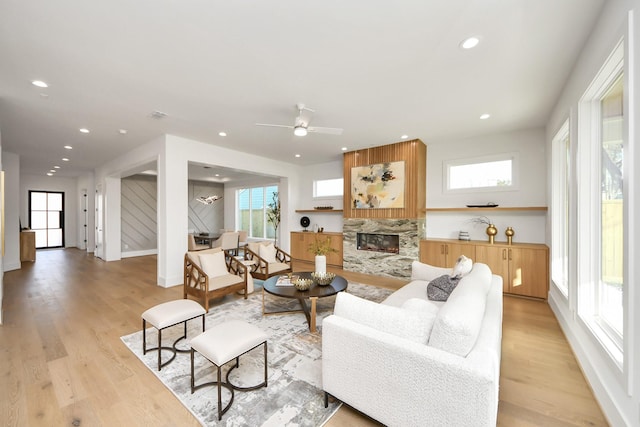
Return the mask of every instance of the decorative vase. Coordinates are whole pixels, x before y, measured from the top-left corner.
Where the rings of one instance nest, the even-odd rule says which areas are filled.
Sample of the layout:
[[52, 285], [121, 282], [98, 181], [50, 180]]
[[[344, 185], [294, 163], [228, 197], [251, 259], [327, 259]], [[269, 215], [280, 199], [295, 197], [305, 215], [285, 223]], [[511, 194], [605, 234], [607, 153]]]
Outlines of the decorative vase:
[[326, 273], [326, 256], [324, 255], [316, 255], [315, 258], [315, 272], [320, 273]]
[[505, 234], [507, 237], [507, 242], [510, 246], [512, 243], [512, 239], [515, 233], [515, 232], [512, 227], [507, 227], [506, 231], [505, 229]]
[[489, 225], [486, 229], [486, 233], [489, 237], [489, 242], [490, 244], [494, 244], [494, 238], [498, 231], [494, 224], [489, 224]]

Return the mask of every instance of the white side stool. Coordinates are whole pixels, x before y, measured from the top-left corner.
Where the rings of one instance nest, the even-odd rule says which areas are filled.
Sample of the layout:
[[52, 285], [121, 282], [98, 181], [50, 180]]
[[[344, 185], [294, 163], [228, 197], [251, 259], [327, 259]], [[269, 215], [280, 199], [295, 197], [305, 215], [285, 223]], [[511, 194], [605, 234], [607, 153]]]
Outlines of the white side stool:
[[[253, 390], [263, 387], [267, 387], [267, 334], [255, 326], [240, 320], [233, 320], [215, 326], [191, 340], [191, 393], [200, 388], [211, 385], [217, 385], [218, 401], [218, 420], [221, 420], [222, 416], [230, 407], [234, 399], [234, 390], [245, 391]], [[256, 348], [264, 344], [264, 382], [255, 386], [243, 387], [236, 386], [229, 381], [229, 376], [232, 370], [239, 367], [239, 357]], [[216, 366], [217, 370], [217, 381], [195, 385], [194, 366], [194, 355], [196, 351]], [[230, 402], [222, 409], [221, 387], [225, 388], [231, 393]], [[225, 382], [222, 382], [221, 373], [222, 366], [229, 362], [235, 359], [235, 365], [227, 372]]]
[[[187, 334], [187, 321], [202, 316], [202, 330], [205, 331], [205, 318], [206, 310], [197, 302], [192, 300], [182, 299], [167, 302], [155, 306], [142, 313], [143, 347], [143, 355], [148, 351], [158, 350], [158, 370], [165, 366], [175, 359], [177, 352], [188, 353], [188, 349], [182, 350], [175, 347], [179, 341], [186, 338]], [[173, 343], [172, 347], [162, 347], [162, 330], [169, 327], [179, 324], [184, 323], [184, 334]], [[147, 349], [146, 344], [146, 322], [148, 322], [158, 330], [158, 343], [157, 347]], [[167, 350], [173, 353], [172, 357], [163, 363], [161, 359], [162, 350]]]

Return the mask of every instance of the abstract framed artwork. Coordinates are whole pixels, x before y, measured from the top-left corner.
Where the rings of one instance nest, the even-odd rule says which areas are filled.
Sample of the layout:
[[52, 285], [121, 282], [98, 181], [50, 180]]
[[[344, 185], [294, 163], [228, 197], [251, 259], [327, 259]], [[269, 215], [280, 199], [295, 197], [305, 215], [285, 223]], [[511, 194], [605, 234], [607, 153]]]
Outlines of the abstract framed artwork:
[[403, 161], [389, 162], [351, 168], [351, 197], [352, 207], [356, 209], [404, 208], [405, 166]]

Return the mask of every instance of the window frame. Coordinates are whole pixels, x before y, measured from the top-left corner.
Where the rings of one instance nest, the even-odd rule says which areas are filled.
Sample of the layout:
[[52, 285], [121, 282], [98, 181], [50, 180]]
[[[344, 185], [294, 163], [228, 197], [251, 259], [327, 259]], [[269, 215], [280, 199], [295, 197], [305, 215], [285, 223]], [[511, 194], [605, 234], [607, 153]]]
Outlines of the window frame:
[[[601, 149], [601, 99], [610, 89], [613, 83], [623, 74], [624, 91], [628, 90], [624, 64], [624, 39], [620, 39], [579, 101], [578, 112], [578, 143], [576, 152], [577, 186], [577, 233], [583, 239], [577, 247], [577, 314], [600, 344], [619, 370], [623, 370], [624, 362], [625, 338], [624, 333], [628, 307], [625, 301], [629, 283], [628, 268], [628, 239], [625, 239], [623, 250], [624, 263], [622, 304], [623, 316], [623, 330], [620, 334], [601, 318], [599, 305], [601, 270]], [[623, 143], [626, 148], [628, 142], [628, 118], [623, 115]], [[628, 224], [628, 206], [625, 206], [623, 212], [625, 229]], [[629, 200], [629, 185], [624, 187], [624, 200]], [[623, 158], [624, 170], [628, 170], [629, 157]], [[626, 93], [623, 99], [623, 111], [628, 111], [626, 100]]]
[[572, 236], [570, 224], [572, 215], [570, 202], [572, 195], [571, 179], [573, 166], [571, 153], [572, 149], [569, 118], [567, 119], [553, 138], [551, 146], [552, 156], [551, 162], [552, 166], [551, 205], [551, 281], [564, 297], [565, 299], [569, 299], [569, 287], [573, 254], [571, 250]]
[[[508, 152], [482, 156], [445, 160], [443, 163], [443, 194], [457, 194], [481, 192], [513, 191], [517, 191], [519, 187], [520, 164], [518, 152]], [[511, 160], [511, 185], [499, 186], [471, 187], [462, 188], [450, 189], [450, 172], [452, 167], [477, 164], [487, 163], [506, 160]]]
[[[235, 192], [236, 204], [236, 223], [239, 230], [247, 231], [248, 238], [259, 239], [274, 239], [274, 235], [269, 235], [268, 230], [273, 230], [273, 226], [268, 223], [266, 216], [266, 212], [268, 205], [272, 200], [270, 196], [272, 193], [267, 190], [275, 187], [275, 191], [279, 193], [279, 186], [276, 184], [270, 184], [268, 185], [259, 185], [247, 187], [237, 188]], [[250, 213], [255, 210], [252, 206], [252, 194], [255, 189], [262, 189], [263, 204], [261, 217], [263, 222], [262, 224], [263, 236], [257, 236], [253, 235], [253, 215]], [[248, 191], [248, 201], [249, 219], [248, 230], [244, 230], [242, 219], [242, 210], [240, 206], [240, 196], [243, 191]]]

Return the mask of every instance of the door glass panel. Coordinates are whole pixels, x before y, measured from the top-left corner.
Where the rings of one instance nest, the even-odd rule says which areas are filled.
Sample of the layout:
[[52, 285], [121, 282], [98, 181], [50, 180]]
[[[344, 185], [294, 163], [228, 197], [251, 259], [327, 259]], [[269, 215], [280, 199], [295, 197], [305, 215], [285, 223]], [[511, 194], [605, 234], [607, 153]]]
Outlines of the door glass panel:
[[31, 209], [34, 210], [46, 210], [47, 202], [47, 197], [46, 193], [38, 192], [32, 192], [31, 195]]
[[52, 247], [61, 246], [62, 246], [62, 230], [60, 229], [51, 229], [47, 231], [48, 239], [48, 246]]
[[47, 210], [52, 211], [62, 211], [62, 194], [60, 193], [47, 193], [48, 202], [47, 209]]
[[46, 229], [42, 229], [40, 230], [35, 230], [36, 242], [36, 248], [40, 248], [48, 246], [47, 245], [47, 231]]
[[47, 213], [48, 217], [47, 227], [51, 229], [52, 228], [60, 228], [60, 216], [59, 212], [49, 212]]
[[35, 230], [36, 229], [42, 229], [47, 227], [47, 216], [46, 212], [32, 212], [31, 217], [31, 228]]

